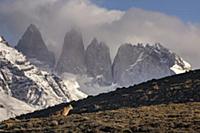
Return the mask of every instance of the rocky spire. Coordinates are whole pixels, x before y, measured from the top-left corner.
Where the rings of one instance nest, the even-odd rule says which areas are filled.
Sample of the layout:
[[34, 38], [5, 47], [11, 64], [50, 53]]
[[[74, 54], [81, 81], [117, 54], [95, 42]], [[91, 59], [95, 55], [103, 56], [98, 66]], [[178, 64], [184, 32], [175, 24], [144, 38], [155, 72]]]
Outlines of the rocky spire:
[[85, 63], [84, 46], [83, 42], [82, 35], [81, 33], [74, 29], [73, 29], [67, 33], [66, 34], [65, 39], [64, 37], [64, 42], [61, 55], [58, 61], [56, 68], [57, 72], [61, 74], [61, 73], [66, 72], [67, 72], [75, 74], [82, 74], [86, 72]]
[[159, 78], [171, 75], [177, 73], [177, 72], [172, 69], [174, 69], [178, 67], [180, 71], [184, 71], [190, 68], [186, 66], [186, 65], [185, 61], [184, 61], [174, 53], [165, 48], [161, 45], [160, 44], [150, 45], [142, 46], [144, 45], [137, 45], [125, 44], [120, 47], [114, 60], [113, 67], [113, 74], [114, 82], [117, 83], [122, 86], [129, 86], [131, 85], [140, 83], [154, 78]]
[[101, 42], [99, 44], [96, 38], [94, 38], [90, 45], [87, 47], [86, 54], [86, 59], [87, 73], [88, 75], [93, 77], [97, 80], [100, 85], [110, 85], [112, 82], [112, 72], [111, 67], [112, 67], [111, 63], [110, 52], [108, 47], [105, 43]]
[[53, 66], [55, 62], [55, 58], [53, 53], [49, 51], [44, 42], [41, 34], [37, 27], [35, 25], [31, 24], [27, 29], [22, 37], [19, 41], [16, 47], [16, 49], [17, 49], [27, 56], [29, 58], [36, 58], [36, 59], [45, 63], [51, 66]]

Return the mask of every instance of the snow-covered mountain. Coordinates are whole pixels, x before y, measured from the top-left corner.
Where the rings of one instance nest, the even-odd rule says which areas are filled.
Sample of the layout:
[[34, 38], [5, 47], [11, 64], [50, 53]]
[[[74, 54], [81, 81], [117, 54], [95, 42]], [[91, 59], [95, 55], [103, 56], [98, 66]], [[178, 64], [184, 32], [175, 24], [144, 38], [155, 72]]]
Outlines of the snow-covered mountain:
[[67, 81], [63, 82], [60, 78], [53, 74], [51, 74], [45, 71], [42, 71], [38, 68], [32, 64], [30, 62], [23, 54], [19, 52], [15, 49], [9, 46], [7, 42], [1, 37], [0, 38], [0, 92], [6, 95], [11, 96], [28, 104], [35, 107], [42, 108], [43, 108], [54, 105], [59, 103], [66, 102], [73, 100], [77, 100], [88, 96], [84, 94], [80, 91], [77, 91], [77, 90], [79, 86], [73, 86], [73, 88], [68, 88], [72, 86], [70, 86], [71, 81]]
[[120, 47], [114, 60], [113, 67], [113, 74], [114, 82], [120, 85], [121, 86], [129, 86], [131, 85], [140, 83], [151, 79], [164, 77], [170, 75], [182, 73], [191, 70], [191, 68], [190, 64], [185, 61], [174, 53], [160, 45], [161, 44], [150, 45], [146, 45], [140, 44], [136, 45], [126, 44]]

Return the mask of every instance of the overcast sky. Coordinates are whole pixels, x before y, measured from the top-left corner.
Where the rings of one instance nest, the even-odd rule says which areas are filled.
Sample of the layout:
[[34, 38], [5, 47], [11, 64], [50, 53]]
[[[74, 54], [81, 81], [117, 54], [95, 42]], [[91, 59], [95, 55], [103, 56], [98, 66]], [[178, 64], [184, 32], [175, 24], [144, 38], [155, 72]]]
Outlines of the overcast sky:
[[167, 0], [164, 2], [161, 0], [122, 0], [98, 0], [31, 0], [0, 0], [0, 34], [4, 36], [14, 45], [16, 44], [28, 26], [32, 23], [36, 25], [41, 32], [46, 44], [52, 48], [58, 48], [62, 46], [65, 33], [71, 29], [71, 27], [79, 27], [83, 34], [85, 45], [87, 46], [94, 36], [101, 41], [105, 41], [111, 50], [112, 57], [114, 57], [118, 47], [123, 43], [127, 42], [132, 44], [143, 43], [151, 43], [160, 42], [161, 44], [175, 52], [187, 61], [191, 63], [194, 68], [200, 68], [200, 61], [199, 63], [200, 55], [200, 23], [199, 16], [200, 9], [198, 0], [175, 0]]

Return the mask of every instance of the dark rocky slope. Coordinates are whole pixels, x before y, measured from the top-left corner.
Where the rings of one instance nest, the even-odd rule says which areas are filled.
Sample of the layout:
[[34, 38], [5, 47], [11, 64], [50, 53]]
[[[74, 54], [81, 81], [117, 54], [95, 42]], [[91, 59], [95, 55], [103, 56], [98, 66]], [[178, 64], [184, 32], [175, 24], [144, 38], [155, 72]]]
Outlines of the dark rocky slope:
[[[177, 103], [196, 102], [200, 102], [200, 69], [195, 71], [191, 71], [187, 73], [172, 76], [157, 80], [153, 80], [137, 85], [127, 88], [120, 88], [115, 91], [99, 95], [95, 97], [91, 96], [85, 99], [74, 102], [69, 103], [75, 108], [70, 113], [76, 114], [92, 112], [96, 112], [100, 111], [111, 110], [127, 107], [136, 107], [152, 105], [164, 104]], [[47, 117], [51, 115], [58, 110], [64, 108], [67, 104], [64, 103], [47, 109], [18, 117], [18, 119], [24, 119], [36, 117]]]

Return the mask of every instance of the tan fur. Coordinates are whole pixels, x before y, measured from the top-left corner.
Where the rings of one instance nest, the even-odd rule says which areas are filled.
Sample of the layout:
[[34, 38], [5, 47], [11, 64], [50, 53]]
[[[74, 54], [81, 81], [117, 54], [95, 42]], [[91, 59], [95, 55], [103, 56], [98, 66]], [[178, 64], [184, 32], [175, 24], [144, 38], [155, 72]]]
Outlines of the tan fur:
[[63, 116], [67, 116], [69, 114], [70, 110], [74, 109], [73, 108], [72, 105], [70, 105], [66, 107], [65, 106], [62, 112], [61, 113]]

